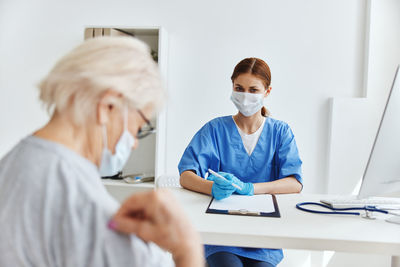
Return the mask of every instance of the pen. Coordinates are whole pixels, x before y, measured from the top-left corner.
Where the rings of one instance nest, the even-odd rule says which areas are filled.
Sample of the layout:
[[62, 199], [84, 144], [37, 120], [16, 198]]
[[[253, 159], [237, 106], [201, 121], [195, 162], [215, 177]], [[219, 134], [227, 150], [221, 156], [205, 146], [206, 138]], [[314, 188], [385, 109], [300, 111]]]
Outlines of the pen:
[[[214, 175], [224, 180], [229, 182], [226, 178], [221, 175], [210, 169], [208, 169], [209, 172]], [[231, 185], [240, 190], [242, 190], [242, 188], [237, 185], [236, 184], [232, 182]]]

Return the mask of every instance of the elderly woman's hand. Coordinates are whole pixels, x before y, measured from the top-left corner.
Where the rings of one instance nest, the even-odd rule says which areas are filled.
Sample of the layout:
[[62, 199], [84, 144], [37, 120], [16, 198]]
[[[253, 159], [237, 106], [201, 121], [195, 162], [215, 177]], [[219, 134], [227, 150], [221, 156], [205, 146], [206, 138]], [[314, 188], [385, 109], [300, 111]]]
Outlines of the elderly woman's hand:
[[138, 193], [132, 196], [124, 202], [119, 210], [110, 222], [109, 226], [117, 231], [128, 234], [132, 233], [144, 240], [153, 242], [172, 253], [176, 266], [204, 266], [203, 259], [203, 249], [201, 245], [199, 236], [185, 216], [179, 204], [168, 190], [158, 190], [150, 192]]

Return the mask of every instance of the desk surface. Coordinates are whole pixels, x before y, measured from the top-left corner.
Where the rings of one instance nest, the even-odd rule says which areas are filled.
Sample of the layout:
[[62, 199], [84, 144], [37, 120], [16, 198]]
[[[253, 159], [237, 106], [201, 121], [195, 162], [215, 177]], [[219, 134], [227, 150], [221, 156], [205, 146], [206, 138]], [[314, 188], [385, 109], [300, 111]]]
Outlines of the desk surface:
[[294, 249], [325, 250], [361, 253], [371, 253], [393, 255], [400, 255], [400, 225], [389, 223], [381, 219], [373, 220], [365, 219], [358, 216], [344, 215], [333, 215], [313, 214], [300, 211], [295, 208], [295, 203], [306, 201], [318, 201], [327, 195], [294, 194], [276, 195], [282, 218], [226, 215], [218, 214], [209, 214], [205, 213], [210, 200], [209, 196], [177, 188], [171, 190], [181, 203], [192, 222], [200, 233], [205, 244], [250, 247], [285, 248]]

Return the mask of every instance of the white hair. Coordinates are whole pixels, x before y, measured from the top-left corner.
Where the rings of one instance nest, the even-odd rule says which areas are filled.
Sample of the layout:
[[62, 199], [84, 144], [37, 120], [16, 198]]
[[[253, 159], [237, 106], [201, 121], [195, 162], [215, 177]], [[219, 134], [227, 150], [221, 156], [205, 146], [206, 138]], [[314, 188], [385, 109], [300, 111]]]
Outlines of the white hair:
[[74, 123], [81, 124], [90, 116], [95, 116], [96, 106], [104, 91], [111, 90], [121, 93], [130, 107], [139, 109], [145, 106], [150, 105], [157, 109], [165, 97], [157, 64], [153, 61], [148, 46], [138, 39], [131, 37], [99, 37], [87, 40], [60, 59], [46, 77], [39, 83], [40, 98], [50, 114], [55, 111], [60, 112], [72, 108]]

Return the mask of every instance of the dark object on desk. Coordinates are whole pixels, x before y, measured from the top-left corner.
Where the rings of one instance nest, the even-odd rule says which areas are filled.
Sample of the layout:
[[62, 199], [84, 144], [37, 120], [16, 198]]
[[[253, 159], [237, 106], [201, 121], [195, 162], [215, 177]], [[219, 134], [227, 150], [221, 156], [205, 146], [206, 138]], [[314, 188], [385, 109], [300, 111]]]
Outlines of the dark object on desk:
[[150, 182], [154, 181], [154, 175], [148, 175], [141, 173], [131, 174], [127, 174], [123, 175], [122, 172], [117, 172], [119, 173], [113, 176], [109, 176], [101, 177], [103, 179], [122, 180], [123, 180], [127, 183], [137, 183]]
[[105, 179], [110, 179], [117, 180], [121, 180], [123, 179], [122, 172], [121, 170], [120, 173], [119, 171], [116, 175], [110, 176], [103, 176], [100, 178]]
[[[210, 207], [215, 199], [213, 197], [211, 200], [207, 208], [206, 213], [223, 214], [232, 215], [251, 216], [272, 217], [281, 218], [280, 213], [277, 201], [275, 195], [271, 195], [272, 200], [273, 204], [274, 210], [273, 212], [264, 212], [250, 211], [242, 209], [231, 210], [217, 209], [210, 208]], [[265, 205], [268, 205], [267, 201]], [[242, 196], [245, 197], [247, 196]]]
[[[345, 208], [335, 208], [325, 204], [316, 202], [302, 202], [296, 204], [296, 208], [302, 211], [311, 213], [320, 214], [353, 215], [358, 216], [362, 216], [369, 219], [374, 219], [374, 217], [370, 214], [373, 212], [377, 212], [386, 214], [390, 213], [388, 211], [381, 209], [376, 208], [378, 207], [372, 206], [357, 207]], [[321, 207], [329, 211], [306, 208], [303, 206], [314, 206]], [[365, 215], [363, 215], [359, 212], [357, 211], [365, 211]]]

